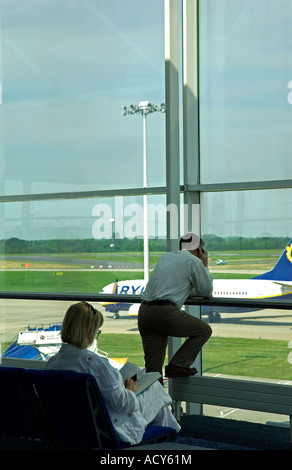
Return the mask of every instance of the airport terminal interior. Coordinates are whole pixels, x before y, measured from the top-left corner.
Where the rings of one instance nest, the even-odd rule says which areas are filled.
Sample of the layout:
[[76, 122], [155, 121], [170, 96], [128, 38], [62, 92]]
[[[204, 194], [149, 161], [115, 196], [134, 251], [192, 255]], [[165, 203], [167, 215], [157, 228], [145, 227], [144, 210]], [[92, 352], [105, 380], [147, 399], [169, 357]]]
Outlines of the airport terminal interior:
[[[291, 165], [292, 81], [292, 0], [103, 0], [0, 0], [0, 306], [1, 367], [44, 369], [46, 362], [61, 348], [60, 327], [67, 308], [76, 301], [86, 300], [103, 313], [104, 325], [95, 345], [97, 353], [109, 358], [117, 369], [128, 360], [144, 368], [144, 358], [137, 322], [140, 297], [161, 254], [177, 250], [181, 234], [192, 231], [203, 238], [208, 255], [208, 268], [213, 280], [213, 298], [189, 298], [183, 309], [211, 325], [212, 335], [194, 362], [199, 374], [190, 378], [164, 378], [164, 386], [172, 398], [171, 410], [182, 425], [175, 443], [150, 444], [143, 449], [184, 452], [203, 450], [292, 450], [292, 169]], [[168, 338], [167, 362], [181, 345], [181, 338]], [[0, 425], [1, 449], [15, 447]]]

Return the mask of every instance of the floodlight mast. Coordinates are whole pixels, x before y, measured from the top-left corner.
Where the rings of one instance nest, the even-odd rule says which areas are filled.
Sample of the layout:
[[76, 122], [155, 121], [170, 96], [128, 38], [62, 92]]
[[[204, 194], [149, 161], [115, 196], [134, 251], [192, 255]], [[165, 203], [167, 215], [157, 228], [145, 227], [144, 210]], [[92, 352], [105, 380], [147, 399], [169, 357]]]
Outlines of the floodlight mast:
[[[143, 119], [143, 187], [147, 189], [147, 163], [146, 140], [146, 117], [150, 114], [156, 112], [160, 112], [165, 113], [165, 104], [163, 103], [156, 105], [147, 101], [142, 101], [138, 105], [132, 104], [128, 108], [123, 105], [122, 108], [122, 115], [124, 116], [128, 115], [141, 114]], [[149, 255], [148, 232], [147, 202], [147, 194], [143, 195], [144, 223], [144, 279], [147, 283], [149, 279]]]

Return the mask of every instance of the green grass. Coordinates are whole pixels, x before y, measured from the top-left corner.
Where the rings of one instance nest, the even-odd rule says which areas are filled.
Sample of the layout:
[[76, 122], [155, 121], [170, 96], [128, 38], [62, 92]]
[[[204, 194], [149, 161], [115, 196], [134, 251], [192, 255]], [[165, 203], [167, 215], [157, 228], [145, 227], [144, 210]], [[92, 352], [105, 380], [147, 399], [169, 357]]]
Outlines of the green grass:
[[106, 285], [115, 281], [115, 279], [123, 280], [132, 279], [143, 279], [143, 272], [133, 271], [128, 272], [111, 270], [101, 272], [96, 270], [88, 271], [63, 271], [60, 269], [55, 271], [0, 271], [0, 290], [5, 291], [57, 292], [86, 293], [97, 293]]
[[102, 333], [99, 338], [98, 342], [98, 346], [100, 350], [107, 352], [110, 358], [127, 358], [129, 362], [133, 363], [140, 367], [144, 367], [144, 356], [141, 339], [140, 335], [136, 334], [127, 334], [123, 335], [119, 334], [107, 334]]
[[[218, 374], [268, 379], [291, 380], [292, 374], [292, 366], [287, 360], [289, 351], [286, 341], [254, 339], [228, 338], [214, 338], [212, 336], [203, 349], [203, 373]], [[127, 357], [129, 361], [143, 368], [144, 364], [144, 357], [140, 335], [101, 334], [99, 340], [99, 348], [109, 354], [109, 357]]]
[[[292, 366], [288, 361], [288, 355], [289, 351], [287, 341], [254, 339], [236, 338], [214, 338], [212, 336], [203, 349], [203, 373], [257, 378], [262, 379], [291, 380], [292, 374]], [[126, 358], [131, 362], [141, 367], [144, 367], [144, 356], [141, 339], [139, 334], [114, 334], [102, 333], [99, 338], [98, 345], [99, 349], [107, 353], [109, 358]], [[5, 351], [9, 343], [2, 343], [2, 351]], [[168, 359], [166, 354], [165, 364], [167, 364]]]
[[254, 274], [246, 274], [228, 273], [223, 273], [217, 272], [215, 273], [211, 273], [213, 279], [249, 279], [255, 276]]
[[[120, 281], [124, 280], [143, 279], [144, 275], [142, 271], [117, 271], [113, 270], [107, 271], [100, 271], [96, 270], [88, 271], [68, 271], [60, 269], [55, 271], [45, 271], [47, 270], [35, 271], [24, 270], [16, 271], [0, 271], [0, 291], [48, 292], [81, 293], [98, 293], [104, 286], [113, 282], [117, 279]], [[214, 279], [221, 278], [241, 279], [253, 277], [252, 275], [244, 274], [213, 273], [212, 275]]]
[[204, 372], [215, 374], [221, 374], [247, 376], [251, 377], [276, 379], [291, 380], [292, 376], [292, 366], [288, 361], [288, 356], [289, 350], [287, 341], [238, 338], [210, 338], [203, 349], [203, 366]]
[[[114, 266], [117, 261], [128, 263], [137, 262], [143, 264], [143, 253], [129, 253], [120, 252], [116, 253], [79, 253], [53, 254], [41, 255], [46, 256], [47, 261], [40, 263], [33, 259], [38, 255], [23, 255], [23, 259], [16, 262], [19, 267], [19, 271], [12, 271], [4, 269], [0, 269], [0, 291], [7, 291], [57, 292], [97, 293], [106, 285], [115, 281], [115, 279], [123, 280], [130, 279], [143, 279], [143, 271], [117, 271], [113, 269], [106, 271], [100, 271], [97, 269], [91, 269], [87, 271], [83, 271], [75, 267], [75, 270], [70, 271], [65, 269], [68, 265], [63, 267], [55, 265], [55, 271], [47, 271], [48, 266], [54, 269], [54, 263], [50, 263], [50, 257], [60, 257], [61, 264], [63, 257], [83, 259], [84, 265], [78, 267], [89, 268], [89, 258], [91, 264], [95, 259], [97, 264], [103, 260]], [[254, 269], [255, 265], [259, 268], [261, 263], [265, 263], [269, 260], [270, 266], [263, 265], [261, 269], [265, 270], [270, 269], [276, 261], [277, 257], [273, 250], [263, 250], [260, 252], [249, 251], [239, 252], [224, 252], [224, 254], [217, 252], [208, 253], [212, 260], [210, 263], [210, 269], [214, 265], [217, 258], [223, 258], [228, 260], [227, 268], [235, 263], [240, 263], [234, 266], [238, 273], [222, 273], [220, 270], [212, 274], [214, 279], [223, 278], [246, 279], [254, 276], [254, 274], [240, 274], [240, 269]], [[155, 265], [162, 252], [150, 252], [149, 257], [149, 264]], [[31, 263], [31, 269], [24, 269], [25, 263]], [[38, 271], [32, 271], [36, 267], [44, 267]]]

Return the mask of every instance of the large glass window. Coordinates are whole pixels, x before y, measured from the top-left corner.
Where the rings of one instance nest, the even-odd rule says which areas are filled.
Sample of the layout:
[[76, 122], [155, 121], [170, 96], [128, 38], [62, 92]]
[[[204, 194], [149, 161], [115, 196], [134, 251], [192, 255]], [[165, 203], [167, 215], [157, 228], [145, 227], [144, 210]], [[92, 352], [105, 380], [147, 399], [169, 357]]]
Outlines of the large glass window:
[[[5, 280], [9, 275], [7, 268], [22, 270], [21, 278], [30, 277], [27, 272], [41, 268], [35, 278], [36, 282], [28, 283], [25, 289], [17, 286], [18, 280], [10, 290], [28, 290], [46, 292], [46, 281], [40, 282], [45, 270], [68, 269], [74, 270], [99, 268], [102, 264], [111, 268], [136, 267], [143, 268], [144, 208], [143, 196], [131, 197], [117, 196], [110, 198], [93, 198], [6, 203], [2, 205], [0, 246], [2, 262], [2, 286], [0, 290], [5, 290]], [[165, 196], [148, 196], [148, 243], [154, 251], [157, 242], [157, 250], [165, 249], [166, 229], [166, 207]], [[86, 292], [97, 293], [97, 288], [89, 287], [80, 278], [77, 285], [63, 284], [63, 278], [59, 278], [59, 287], [48, 291]], [[118, 262], [122, 256], [121, 252], [133, 252], [140, 255], [138, 264], [132, 259], [131, 263]]]
[[[143, 187], [142, 160], [143, 138], [141, 115], [122, 116], [122, 105], [139, 104], [142, 100], [157, 104], [164, 102], [164, 19], [163, 2], [152, 1], [86, 0], [71, 0], [43, 2], [36, 0], [15, 0], [2, 3], [0, 9], [0, 79], [2, 91], [1, 116], [1, 181], [0, 192], [8, 194], [23, 194], [130, 187]], [[165, 185], [164, 115], [157, 113], [147, 119], [147, 137], [148, 185]]]
[[[28, 292], [48, 296], [56, 294], [93, 295], [100, 293], [107, 286], [105, 293], [126, 293], [130, 294], [141, 293], [138, 289], [139, 282], [145, 278], [144, 252], [144, 201], [142, 196], [117, 196], [110, 198], [91, 198], [12, 202], [1, 204], [0, 269], [0, 291], [13, 293], [18, 292]], [[12, 340], [21, 328], [31, 325], [46, 325], [62, 319], [69, 302], [56, 302], [50, 300], [41, 300], [1, 299], [2, 314], [0, 318], [0, 343]], [[166, 199], [164, 195], [148, 196], [148, 228], [149, 270], [153, 268], [162, 252], [166, 251]], [[94, 305], [103, 312], [105, 319], [104, 331], [116, 332], [134, 330], [138, 337], [138, 331], [135, 326], [137, 312], [129, 315], [129, 305], [116, 307], [102, 302]], [[114, 290], [114, 283], [118, 281], [118, 291]], [[128, 290], [121, 282], [127, 281]], [[120, 316], [123, 321], [112, 321]], [[136, 279], [138, 284], [132, 283]]]
[[274, 189], [270, 190], [234, 191], [210, 192], [201, 193], [202, 233], [214, 234], [221, 237], [242, 237], [247, 238], [270, 237], [292, 237], [291, 208], [291, 201], [292, 189]]
[[[0, 2], [0, 211], [0, 290], [6, 292], [26, 291], [48, 295], [50, 300], [1, 299], [0, 341], [5, 349], [21, 328], [61, 321], [69, 302], [55, 302], [50, 295], [55, 293], [96, 294], [106, 285], [118, 280], [144, 278], [143, 239], [143, 197], [139, 196], [139, 188], [145, 186], [144, 156], [146, 156], [146, 186], [166, 186], [165, 153], [165, 114], [158, 109], [146, 116], [146, 127], [141, 113], [127, 114], [122, 107], [150, 103], [158, 106], [165, 102], [164, 53], [164, 2], [153, 0], [64, 0], [60, 1], [15, 0]], [[165, 220], [165, 195], [149, 196], [149, 267], [157, 261], [156, 251], [165, 250], [166, 225]], [[113, 318], [113, 312], [99, 305], [106, 319], [103, 332], [132, 332], [133, 322], [127, 311], [124, 315], [127, 326]], [[101, 190], [111, 190], [109, 199], [101, 198]], [[131, 198], [127, 192], [128, 188], [138, 190]], [[94, 198], [86, 191], [94, 191], [98, 197]], [[103, 346], [112, 356], [112, 347]], [[140, 366], [144, 360], [141, 352]]]
[[[209, 254], [209, 268], [213, 277], [213, 296], [234, 300], [251, 299], [282, 303], [284, 309], [278, 308], [241, 306], [225, 307], [220, 306], [202, 307], [202, 319], [210, 322], [213, 332], [212, 337], [204, 348], [202, 357], [204, 374], [243, 380], [256, 380], [289, 384], [291, 372], [291, 339], [292, 317], [290, 308], [292, 293], [292, 265], [291, 246], [292, 230], [290, 214], [291, 210], [291, 189], [275, 189], [271, 190], [238, 191], [206, 193], [201, 194], [202, 222], [202, 231]], [[265, 413], [252, 413], [237, 409], [204, 406], [204, 413], [208, 415], [263, 422], [269, 421], [282, 422], [288, 421], [285, 416], [270, 416]], [[265, 280], [276, 265], [277, 269], [269, 280]]]
[[291, 178], [290, 151], [292, 143], [290, 130], [292, 120], [291, 93], [292, 73], [291, 66], [292, 38], [291, 30], [292, 4], [290, 0], [269, 1], [265, 0], [225, 1], [208, 0], [200, 2], [200, 117], [201, 183], [215, 183], [286, 179]]
[[[209, 266], [214, 279], [214, 297], [239, 299], [250, 298], [284, 301], [291, 298], [291, 244], [292, 233], [291, 218], [291, 189], [288, 182], [292, 175], [290, 162], [291, 134], [292, 73], [291, 66], [292, 36], [291, 32], [292, 4], [289, 0], [235, 0], [201, 0], [199, 6], [200, 179], [201, 184], [211, 185], [200, 194], [201, 210], [201, 229], [209, 254]], [[215, 307], [202, 310], [204, 320], [212, 322], [213, 336], [202, 351], [204, 374], [252, 380], [264, 380], [279, 383], [290, 383], [291, 364], [290, 349], [292, 318], [287, 309]], [[215, 408], [204, 406], [205, 414], [266, 422], [271, 419], [268, 415], [250, 416], [249, 412], [233, 409]], [[275, 282], [266, 285], [255, 278], [273, 269], [282, 255], [285, 261], [275, 276]], [[255, 189], [237, 191], [239, 181]], [[259, 188], [264, 181], [273, 182], [264, 190]], [[279, 180], [286, 180], [286, 189], [280, 187]], [[287, 417], [277, 417], [274, 421], [285, 421]], [[219, 191], [209, 191], [214, 183]], [[230, 191], [224, 191], [226, 182]]]
[[[0, 290], [51, 293], [69, 292], [95, 294], [107, 285], [119, 280], [143, 279], [143, 216], [144, 206], [143, 197], [117, 190], [143, 188], [143, 150], [147, 149], [147, 186], [166, 186], [165, 155], [165, 115], [158, 112], [148, 115], [145, 135], [141, 115], [123, 113], [122, 107], [147, 101], [157, 105], [164, 102], [164, 2], [155, 0], [68, 0], [44, 2], [37, 0], [14, 0], [0, 3], [0, 193], [1, 198], [0, 215]], [[291, 237], [291, 188], [243, 191], [204, 190], [204, 184], [268, 181], [292, 178], [290, 165], [292, 94], [292, 72], [291, 68], [292, 36], [291, 32], [292, 4], [290, 0], [200, 0], [199, 5], [199, 162], [188, 160], [190, 170], [184, 185], [200, 183], [201, 229], [210, 257], [210, 268], [215, 280], [251, 278], [272, 268]], [[213, 335], [203, 351], [203, 373], [286, 381], [290, 373], [288, 355], [291, 321], [289, 311], [229, 312], [215, 311], [221, 316], [210, 316], [203, 310], [203, 320], [212, 322]], [[33, 302], [16, 299], [1, 299], [0, 342], [10, 341], [20, 329], [32, 323], [61, 322], [68, 303], [42, 300]], [[148, 195], [148, 229], [151, 269], [166, 249], [166, 199], [164, 195]], [[122, 314], [124, 322], [116, 323], [112, 313], [102, 306], [106, 319], [103, 332], [136, 333], [136, 339], [140, 340], [136, 326], [131, 320], [129, 310]], [[93, 197], [78, 192], [112, 189], [110, 198]], [[192, 168], [200, 168], [200, 179], [193, 175]], [[222, 297], [229, 293], [220, 291]]]

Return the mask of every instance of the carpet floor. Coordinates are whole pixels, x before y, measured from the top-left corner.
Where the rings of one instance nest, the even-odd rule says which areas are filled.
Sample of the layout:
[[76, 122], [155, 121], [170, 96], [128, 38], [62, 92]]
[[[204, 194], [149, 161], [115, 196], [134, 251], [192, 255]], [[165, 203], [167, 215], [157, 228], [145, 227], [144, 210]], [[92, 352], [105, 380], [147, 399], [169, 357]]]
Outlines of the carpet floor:
[[290, 427], [255, 423], [203, 416], [189, 415], [183, 415], [180, 420], [182, 428], [178, 438], [178, 442], [220, 450], [263, 450], [267, 451], [276, 450], [292, 450], [292, 444], [290, 441]]

